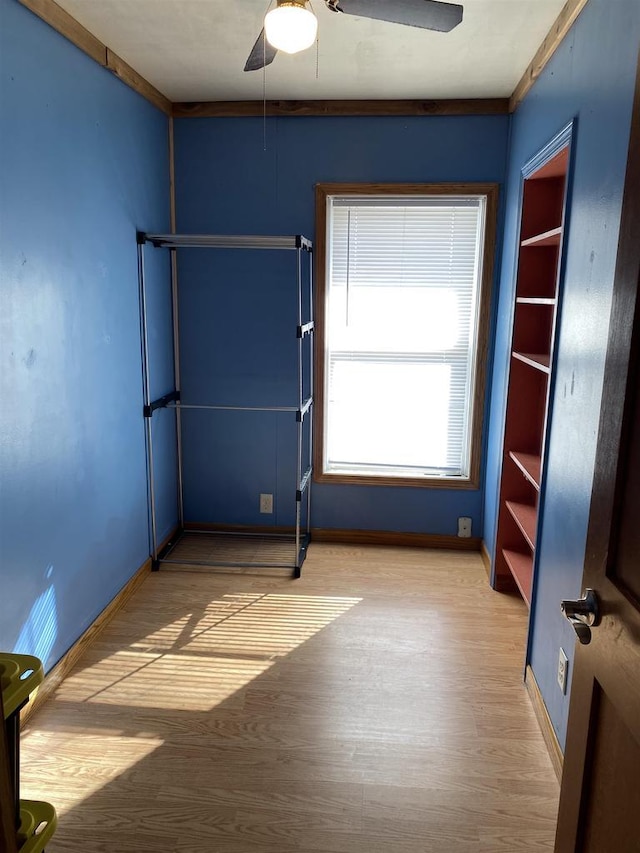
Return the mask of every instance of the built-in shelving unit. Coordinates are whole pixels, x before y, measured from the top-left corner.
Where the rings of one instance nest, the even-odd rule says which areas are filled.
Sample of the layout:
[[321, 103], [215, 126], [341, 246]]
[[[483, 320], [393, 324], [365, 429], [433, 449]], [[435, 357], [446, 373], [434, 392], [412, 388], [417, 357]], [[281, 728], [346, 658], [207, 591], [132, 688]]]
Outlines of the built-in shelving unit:
[[544, 438], [546, 432], [558, 295], [559, 266], [564, 220], [569, 148], [568, 144], [524, 178], [520, 245], [519, 249], [509, 381], [508, 385], [502, 473], [501, 477], [493, 583], [495, 589], [518, 588], [526, 603], [530, 605], [538, 530], [538, 511], [543, 469]]

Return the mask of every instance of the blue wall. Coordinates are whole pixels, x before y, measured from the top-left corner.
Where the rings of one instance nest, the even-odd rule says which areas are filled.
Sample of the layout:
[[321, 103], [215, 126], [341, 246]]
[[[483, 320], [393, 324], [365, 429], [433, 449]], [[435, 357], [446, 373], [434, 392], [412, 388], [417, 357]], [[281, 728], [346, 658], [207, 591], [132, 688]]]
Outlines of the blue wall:
[[[181, 119], [175, 125], [178, 230], [185, 232], [276, 234], [302, 233], [315, 237], [314, 185], [319, 182], [407, 182], [504, 181], [509, 122], [508, 116], [490, 117], [372, 118], [271, 118], [266, 122], [266, 148], [263, 119]], [[262, 399], [266, 389], [288, 396], [286, 389], [274, 382], [276, 377], [289, 377], [289, 398], [295, 398], [294, 280], [276, 260], [264, 258], [264, 253], [231, 262], [216, 260], [211, 253], [180, 258], [182, 349], [189, 364], [220, 362], [244, 385], [247, 401]], [[185, 415], [186, 516], [190, 521], [291, 524], [293, 507], [290, 449], [294, 436], [285, 416], [248, 417], [223, 426], [222, 417], [194, 413]], [[313, 490], [312, 524], [316, 527], [379, 529], [455, 535], [460, 514], [472, 517], [474, 535], [480, 535], [482, 524], [482, 492], [315, 484]], [[251, 325], [262, 320], [262, 329], [241, 339], [241, 355], [231, 336], [220, 336], [236, 308], [244, 309]], [[231, 390], [219, 378], [202, 376], [193, 393], [207, 395], [207, 380], [225, 400]], [[277, 510], [274, 516], [257, 515], [259, 492], [274, 492]], [[193, 350], [195, 335], [208, 336], [206, 350], [196, 355]]]
[[559, 646], [563, 647], [572, 661], [575, 635], [560, 613], [559, 600], [580, 595], [612, 289], [640, 31], [640, 4], [635, 0], [590, 0], [569, 34], [513, 118], [510, 149], [506, 221], [498, 319], [485, 502], [485, 539], [491, 551], [494, 546], [505, 398], [505, 380], [508, 363], [514, 286], [514, 270], [519, 212], [520, 171], [527, 161], [569, 121], [578, 118], [574, 141], [574, 181], [571, 199], [562, 308], [557, 340], [557, 360], [537, 574], [532, 613], [529, 659], [562, 745], [566, 735], [568, 700], [555, 684]]
[[[50, 668], [117, 592], [148, 555], [146, 485], [134, 230], [168, 230], [167, 119], [13, 0], [0, 0], [0, 333], [0, 647], [39, 654]], [[532, 611], [530, 661], [559, 736], [564, 741], [568, 703], [554, 683], [559, 645], [572, 656], [574, 636], [559, 614], [558, 601], [580, 590], [640, 23], [638, 0], [591, 0], [514, 117], [268, 119], [265, 133], [261, 119], [186, 119], [176, 122], [178, 227], [183, 231], [281, 234], [314, 232], [314, 183], [328, 181], [508, 181], [485, 492], [316, 485], [312, 523], [319, 527], [388, 529], [453, 535], [457, 516], [468, 514], [493, 548], [512, 305], [521, 167], [567, 122], [577, 117], [574, 178], [538, 572]], [[212, 384], [231, 402], [290, 402], [295, 393], [294, 344], [286, 335], [294, 321], [289, 256], [196, 254], [182, 253], [183, 356], [190, 367], [185, 393], [201, 399]], [[185, 413], [186, 517], [196, 521], [290, 524], [293, 426], [288, 416], [248, 415], [230, 428], [223, 415]], [[153, 397], [172, 388], [167, 253], [147, 248]], [[176, 522], [172, 414], [161, 411], [152, 422], [158, 453], [160, 536]], [[259, 492], [274, 492], [277, 508], [273, 518], [256, 513]], [[229, 334], [231, 308], [246, 321], [245, 336]]]
[[[13, 0], [0, 0], [0, 335], [0, 649], [37, 653], [50, 669], [148, 557], [147, 512], [135, 229], [167, 230], [168, 198], [167, 118]], [[167, 301], [157, 298], [152, 309], [152, 338], [165, 337]], [[159, 291], [167, 286], [167, 260], [151, 262], [150, 278]]]

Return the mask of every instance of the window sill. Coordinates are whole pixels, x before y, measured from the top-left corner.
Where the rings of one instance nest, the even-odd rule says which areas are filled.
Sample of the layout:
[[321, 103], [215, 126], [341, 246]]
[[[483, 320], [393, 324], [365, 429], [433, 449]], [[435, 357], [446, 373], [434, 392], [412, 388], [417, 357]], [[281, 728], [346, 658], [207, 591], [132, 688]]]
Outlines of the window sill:
[[472, 477], [468, 478], [456, 477], [401, 477], [355, 474], [332, 473], [316, 472], [314, 476], [314, 482], [338, 485], [374, 486], [412, 488], [446, 489], [453, 490], [479, 490], [479, 480]]

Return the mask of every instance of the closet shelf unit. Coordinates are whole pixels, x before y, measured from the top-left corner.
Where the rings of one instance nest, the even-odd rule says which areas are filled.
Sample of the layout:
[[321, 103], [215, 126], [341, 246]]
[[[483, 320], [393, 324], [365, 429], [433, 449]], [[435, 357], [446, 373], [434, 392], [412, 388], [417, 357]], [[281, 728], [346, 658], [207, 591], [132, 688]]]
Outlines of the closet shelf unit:
[[570, 134], [565, 134], [564, 142], [545, 158], [542, 154], [524, 175], [520, 239], [518, 258], [512, 341], [498, 512], [498, 521], [492, 581], [493, 588], [500, 590], [518, 588], [527, 605], [531, 604], [536, 549], [539, 532], [538, 515], [542, 482], [545, 438], [547, 430], [559, 290], [560, 258], [564, 225]]
[[[312, 242], [302, 235], [282, 236], [189, 234], [155, 234], [137, 232], [143, 375], [144, 414], [146, 431], [151, 556], [154, 571], [165, 565], [193, 567], [290, 568], [296, 578], [300, 576], [310, 537], [310, 497], [312, 474], [313, 442], [312, 438], [314, 322], [313, 317]], [[297, 326], [291, 331], [297, 340], [297, 399], [284, 406], [208, 404], [181, 400], [180, 353], [176, 251], [183, 248], [259, 250], [276, 250], [296, 252]], [[184, 519], [184, 507], [182, 413], [186, 410], [200, 411], [286, 413], [295, 418], [297, 439], [296, 456], [296, 478], [291, 490], [291, 498], [295, 505], [295, 526], [292, 531], [278, 532], [226, 529], [213, 525], [199, 525]], [[147, 317], [147, 285], [145, 279], [144, 249], [147, 244], [155, 248], [169, 249], [172, 255], [171, 271], [173, 329], [174, 389], [152, 401], [151, 394]], [[168, 408], [174, 410], [176, 419], [178, 504], [179, 528], [167, 543], [159, 543], [157, 525], [157, 500], [154, 473], [154, 450], [151, 423], [154, 412]], [[306, 255], [308, 262], [306, 299], [303, 290], [305, 275], [302, 260]], [[204, 548], [198, 547], [198, 541], [206, 543]], [[306, 510], [303, 524], [303, 504]]]

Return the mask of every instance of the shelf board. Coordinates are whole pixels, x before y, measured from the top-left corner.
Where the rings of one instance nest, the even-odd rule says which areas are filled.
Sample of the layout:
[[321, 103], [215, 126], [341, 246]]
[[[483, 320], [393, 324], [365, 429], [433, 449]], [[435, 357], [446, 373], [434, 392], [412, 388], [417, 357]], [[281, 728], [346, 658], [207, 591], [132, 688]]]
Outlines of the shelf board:
[[505, 504], [532, 550], [535, 550], [535, 539], [537, 519], [537, 511], [536, 507], [531, 505], [512, 501], [505, 501]]
[[550, 356], [547, 354], [542, 354], [522, 353], [513, 351], [512, 356], [522, 362], [536, 369], [548, 374], [550, 371]]
[[521, 244], [522, 247], [533, 246], [559, 246], [562, 233], [562, 227], [558, 227], [534, 236], [522, 241]]
[[286, 249], [293, 250], [301, 248], [310, 251], [312, 247], [311, 241], [301, 235], [282, 236], [278, 235], [263, 236], [259, 235], [225, 235], [203, 234], [151, 234], [138, 232], [138, 242], [142, 244], [148, 242], [157, 248], [169, 248], [174, 249], [182, 247], [220, 248], [239, 249]]
[[538, 455], [513, 451], [509, 451], [509, 455], [524, 475], [531, 483], [538, 492], [540, 488], [541, 459]]
[[528, 607], [530, 608], [533, 570], [533, 560], [531, 556], [507, 549], [503, 549], [502, 554]]
[[546, 306], [554, 306], [556, 303], [556, 299], [552, 297], [517, 297], [516, 302], [519, 304], [535, 305]]

